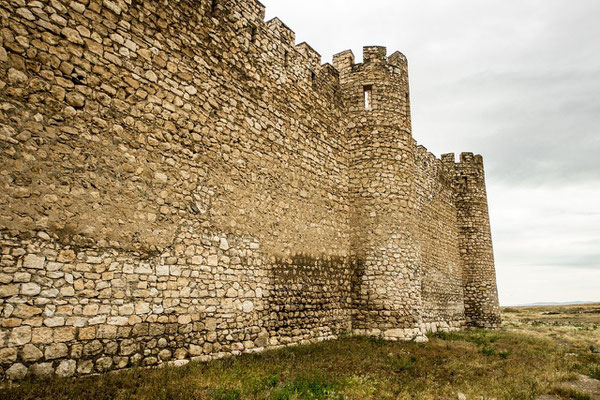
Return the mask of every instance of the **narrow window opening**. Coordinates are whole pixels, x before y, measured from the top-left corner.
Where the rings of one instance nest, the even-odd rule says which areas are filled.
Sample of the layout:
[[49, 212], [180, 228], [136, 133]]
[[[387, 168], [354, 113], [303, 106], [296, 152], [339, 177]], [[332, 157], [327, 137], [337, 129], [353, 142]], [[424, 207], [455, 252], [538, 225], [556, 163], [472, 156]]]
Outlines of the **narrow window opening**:
[[212, 0], [211, 3], [211, 15], [214, 15], [216, 10], [217, 4], [217, 0]]
[[311, 71], [310, 74], [311, 82], [314, 86], [316, 82], [316, 75], [314, 71]]
[[364, 102], [365, 110], [372, 110], [372, 85], [366, 85], [363, 87], [364, 95]]
[[287, 67], [289, 63], [289, 54], [287, 50], [284, 53], [284, 66]]
[[254, 43], [256, 42], [257, 29], [256, 27], [252, 27], [251, 30], [251, 42]]

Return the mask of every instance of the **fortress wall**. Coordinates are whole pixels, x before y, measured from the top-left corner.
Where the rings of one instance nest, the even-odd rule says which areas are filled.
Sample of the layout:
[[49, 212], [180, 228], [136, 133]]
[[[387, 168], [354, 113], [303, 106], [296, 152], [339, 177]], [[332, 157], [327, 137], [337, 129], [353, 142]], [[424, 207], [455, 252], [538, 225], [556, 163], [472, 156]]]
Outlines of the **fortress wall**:
[[[356, 64], [350, 50], [334, 56], [334, 65], [322, 64], [320, 55], [306, 43], [295, 45], [295, 34], [277, 18], [264, 23], [264, 7], [255, 0], [182, 0], [156, 3], [148, 0], [7, 0], [0, 3], [0, 381], [28, 376], [82, 375], [137, 365], [181, 364], [190, 359], [208, 360], [262, 349], [334, 338], [347, 331], [393, 339], [422, 339], [425, 331], [458, 327], [465, 318], [470, 325], [493, 326], [500, 324], [482, 160], [467, 153], [458, 164], [446, 156], [441, 162], [412, 140], [407, 60], [399, 51], [387, 57], [385, 47], [364, 47], [364, 63]], [[364, 92], [370, 90], [372, 107], [365, 109]]]
[[308, 46], [294, 46], [292, 33], [281, 23], [263, 23], [264, 8], [254, 1], [174, 1], [166, 3], [136, 0], [23, 1], [11, 0], [0, 3], [0, 225], [2, 250], [0, 265], [0, 362], [2, 379], [19, 379], [27, 374], [68, 376], [198, 357], [206, 360], [244, 351], [334, 337], [339, 332], [350, 329], [352, 272], [347, 193], [349, 182], [346, 128], [335, 68], [319, 65], [320, 57]]
[[423, 320], [429, 330], [455, 328], [465, 324], [463, 285], [463, 274], [459, 250], [459, 234], [454, 192], [454, 172], [445, 170], [441, 162], [423, 146], [418, 146], [416, 156], [417, 175], [416, 179], [419, 234], [422, 264], [422, 278]]

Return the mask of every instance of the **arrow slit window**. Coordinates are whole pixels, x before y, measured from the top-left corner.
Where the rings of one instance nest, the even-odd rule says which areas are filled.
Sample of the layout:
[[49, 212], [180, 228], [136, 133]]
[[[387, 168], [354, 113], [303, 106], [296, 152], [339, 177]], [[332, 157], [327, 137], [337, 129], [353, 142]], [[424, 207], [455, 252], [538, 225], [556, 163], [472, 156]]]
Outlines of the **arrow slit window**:
[[365, 85], [364, 87], [363, 85], [364, 100], [364, 104], [365, 110], [372, 110], [372, 85]]

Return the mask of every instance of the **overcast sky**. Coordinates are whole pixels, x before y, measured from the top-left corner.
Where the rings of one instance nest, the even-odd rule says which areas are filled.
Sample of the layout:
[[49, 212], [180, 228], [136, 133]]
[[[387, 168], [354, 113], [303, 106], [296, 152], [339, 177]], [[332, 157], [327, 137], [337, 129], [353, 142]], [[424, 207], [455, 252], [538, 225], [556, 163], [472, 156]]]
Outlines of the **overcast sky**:
[[413, 137], [435, 154], [468, 151], [484, 155], [500, 300], [502, 305], [550, 301], [600, 300], [600, 1], [595, 0], [308, 0], [260, 0], [267, 8], [267, 19], [277, 16], [296, 32], [297, 44], [305, 40], [323, 56], [323, 62], [331, 62], [332, 54], [351, 48], [360, 62], [364, 45], [385, 45], [389, 54], [398, 49], [408, 57], [412, 100]]

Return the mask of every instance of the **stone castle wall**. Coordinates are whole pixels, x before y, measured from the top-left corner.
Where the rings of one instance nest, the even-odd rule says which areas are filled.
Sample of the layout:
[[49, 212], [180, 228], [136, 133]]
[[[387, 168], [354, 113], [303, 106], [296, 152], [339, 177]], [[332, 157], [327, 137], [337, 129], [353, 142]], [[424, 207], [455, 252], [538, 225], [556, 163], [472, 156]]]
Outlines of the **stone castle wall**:
[[[346, 332], [412, 339], [430, 330], [455, 328], [466, 323], [490, 326], [499, 324], [483, 170], [444, 164], [416, 146], [411, 135], [407, 64], [400, 52], [387, 57], [385, 48], [366, 47], [364, 64], [355, 64], [351, 52], [340, 53], [329, 66], [308, 44], [295, 45], [295, 34], [278, 19], [264, 22], [264, 8], [254, 0], [216, 1], [185, 0], [161, 3], [138, 0], [47, 0], [39, 1], [5, 0], [0, 3], [0, 316], [0, 379], [19, 379], [29, 375], [80, 375], [139, 365], [206, 360], [286, 345], [334, 338]], [[373, 86], [372, 111], [364, 108], [363, 87]], [[474, 184], [462, 187], [463, 175]]]

